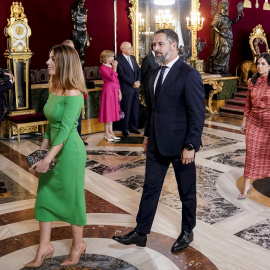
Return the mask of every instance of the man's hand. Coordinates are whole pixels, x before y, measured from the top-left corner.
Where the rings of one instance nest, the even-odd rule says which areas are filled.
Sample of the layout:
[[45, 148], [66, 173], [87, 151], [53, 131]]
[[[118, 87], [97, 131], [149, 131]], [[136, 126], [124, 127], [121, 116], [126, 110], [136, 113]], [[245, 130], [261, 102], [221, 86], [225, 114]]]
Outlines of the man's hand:
[[182, 164], [188, 164], [194, 162], [194, 160], [195, 150], [188, 151], [188, 150], [184, 148], [181, 155]]
[[139, 88], [140, 86], [140, 81], [136, 81], [133, 86], [135, 88]]
[[146, 137], [144, 137], [143, 146], [144, 152], [147, 152], [148, 142], [148, 138]]
[[13, 84], [14, 81], [14, 78], [12, 73], [10, 72], [4, 72], [4, 74], [9, 76], [9, 77]]

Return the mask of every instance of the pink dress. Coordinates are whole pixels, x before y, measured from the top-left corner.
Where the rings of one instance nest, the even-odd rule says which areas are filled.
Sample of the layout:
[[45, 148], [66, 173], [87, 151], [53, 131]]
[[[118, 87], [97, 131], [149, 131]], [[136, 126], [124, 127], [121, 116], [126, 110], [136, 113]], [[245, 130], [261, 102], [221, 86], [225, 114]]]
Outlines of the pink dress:
[[100, 73], [101, 77], [104, 82], [101, 93], [101, 95], [99, 113], [99, 122], [111, 122], [118, 121], [120, 120], [119, 115], [120, 107], [118, 91], [120, 87], [118, 79], [118, 74], [110, 67], [103, 64], [100, 68]]

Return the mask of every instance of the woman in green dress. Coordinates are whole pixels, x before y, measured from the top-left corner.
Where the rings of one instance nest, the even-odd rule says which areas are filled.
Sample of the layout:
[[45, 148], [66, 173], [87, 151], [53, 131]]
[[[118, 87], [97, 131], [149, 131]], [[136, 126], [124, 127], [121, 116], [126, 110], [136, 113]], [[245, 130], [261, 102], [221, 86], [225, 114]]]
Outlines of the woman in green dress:
[[[71, 224], [73, 239], [71, 250], [69, 256], [61, 265], [62, 266], [77, 264], [83, 252], [85, 256], [86, 245], [83, 241], [83, 228], [86, 224], [86, 211], [84, 189], [86, 154], [85, 146], [77, 131], [78, 119], [84, 102], [83, 95], [87, 91], [80, 61], [78, 54], [75, 49], [65, 45], [57, 45], [51, 49], [49, 59], [47, 63], [50, 76], [49, 89], [49, 98], [44, 108], [44, 112], [48, 120], [47, 128], [40, 149], [49, 149], [47, 156], [42, 160], [34, 164], [31, 168], [40, 174], [35, 209], [35, 218], [39, 221], [40, 227], [40, 242], [35, 259], [24, 266], [30, 268], [36, 268], [41, 266], [47, 256], [53, 257], [54, 247], [50, 244], [51, 226], [51, 221], [64, 221]], [[55, 158], [57, 159], [57, 164], [52, 170], [48, 170], [50, 162]]]

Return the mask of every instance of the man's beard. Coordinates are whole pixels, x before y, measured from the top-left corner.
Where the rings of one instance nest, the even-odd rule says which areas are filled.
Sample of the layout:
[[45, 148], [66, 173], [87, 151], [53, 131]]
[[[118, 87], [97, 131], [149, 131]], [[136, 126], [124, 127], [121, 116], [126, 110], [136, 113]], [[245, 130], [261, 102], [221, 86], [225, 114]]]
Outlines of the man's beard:
[[168, 60], [171, 56], [171, 49], [170, 51], [165, 54], [166, 55], [161, 54], [160, 56], [155, 55], [155, 62], [159, 64], [163, 63]]

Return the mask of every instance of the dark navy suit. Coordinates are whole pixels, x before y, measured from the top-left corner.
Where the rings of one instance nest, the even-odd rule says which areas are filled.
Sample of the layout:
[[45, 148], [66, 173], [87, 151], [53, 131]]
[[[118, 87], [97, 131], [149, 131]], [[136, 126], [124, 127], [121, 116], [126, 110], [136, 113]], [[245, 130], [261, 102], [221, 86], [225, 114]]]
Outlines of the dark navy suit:
[[141, 76], [140, 69], [138, 65], [134, 56], [130, 56], [133, 65], [134, 71], [132, 69], [130, 65], [127, 60], [123, 54], [122, 54], [117, 57], [118, 64], [117, 67], [118, 78], [120, 83], [120, 88], [122, 93], [121, 108], [125, 113], [125, 117], [122, 122], [122, 132], [127, 132], [131, 127], [131, 130], [138, 130], [138, 126], [139, 104], [139, 91], [137, 88], [133, 88], [134, 83], [141, 80]]
[[155, 58], [152, 52], [151, 52], [145, 56], [142, 62], [141, 69], [141, 76], [142, 86], [144, 93], [145, 101], [146, 105], [148, 104], [149, 100], [149, 82], [151, 75], [152, 71], [159, 66], [155, 61]]
[[10, 89], [12, 89], [12, 83], [9, 81], [5, 82], [4, 84], [0, 85], [0, 125], [1, 125], [3, 114], [3, 102], [4, 96], [2, 95]]
[[195, 226], [196, 222], [196, 170], [194, 162], [184, 166], [181, 161], [181, 154], [185, 145], [190, 143], [195, 146], [195, 151], [198, 151], [201, 143], [201, 137], [205, 116], [205, 107], [204, 100], [205, 94], [201, 76], [198, 71], [182, 61], [179, 58], [170, 69], [161, 87], [158, 99], [156, 105], [154, 99], [154, 82], [158, 74], [159, 68], [153, 71], [150, 81], [150, 100], [148, 108], [148, 113], [145, 130], [145, 135], [148, 139], [145, 181], [139, 211], [137, 217], [137, 223], [136, 232], [144, 234], [150, 233], [165, 176], [171, 162], [174, 168], [179, 193], [182, 204], [182, 231], [191, 232]]

